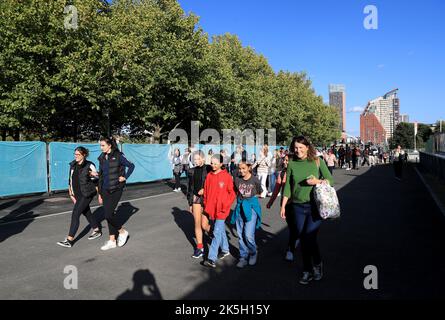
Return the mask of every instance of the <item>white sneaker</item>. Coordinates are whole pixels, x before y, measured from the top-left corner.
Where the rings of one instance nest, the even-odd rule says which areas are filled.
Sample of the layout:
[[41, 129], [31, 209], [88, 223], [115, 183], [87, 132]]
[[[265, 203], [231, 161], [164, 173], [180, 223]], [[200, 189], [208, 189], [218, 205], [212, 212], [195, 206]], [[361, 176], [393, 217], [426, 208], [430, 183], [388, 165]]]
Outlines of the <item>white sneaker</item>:
[[270, 192], [266, 195], [269, 197], [271, 197], [273, 193], [271, 192]]
[[294, 256], [292, 252], [291, 251], [287, 251], [285, 259], [287, 261], [292, 261], [294, 260]]
[[115, 248], [117, 247], [116, 242], [117, 241], [114, 241], [110, 240], [106, 242], [105, 245], [101, 247], [101, 250], [104, 251]]
[[123, 233], [119, 233], [119, 235], [117, 243], [118, 247], [123, 247], [126, 243], [128, 239], [129, 234], [130, 233], [126, 230], [125, 229]]
[[254, 254], [256, 255], [250, 255], [249, 260], [249, 265], [251, 266], [255, 265], [257, 261], [257, 257], [258, 253]]
[[243, 268], [248, 265], [248, 263], [246, 259], [245, 258], [241, 258], [237, 264], [236, 266], [239, 268]]

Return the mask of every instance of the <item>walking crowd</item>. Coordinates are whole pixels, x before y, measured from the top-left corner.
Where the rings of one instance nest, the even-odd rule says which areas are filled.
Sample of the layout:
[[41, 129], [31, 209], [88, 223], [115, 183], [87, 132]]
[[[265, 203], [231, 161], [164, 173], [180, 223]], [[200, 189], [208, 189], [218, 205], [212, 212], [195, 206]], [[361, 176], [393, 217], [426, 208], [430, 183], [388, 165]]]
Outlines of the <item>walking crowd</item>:
[[[174, 178], [174, 192], [181, 192], [181, 174], [187, 177], [186, 194], [190, 212], [193, 216], [196, 245], [191, 258], [199, 259], [205, 256], [204, 234], [209, 240], [208, 253], [203, 265], [215, 269], [218, 261], [231, 255], [225, 225], [227, 220], [236, 227], [239, 244], [238, 268], [257, 265], [258, 249], [255, 238], [256, 231], [261, 227], [263, 214], [260, 200], [270, 196], [265, 208], [271, 209], [276, 199], [280, 197], [279, 216], [287, 222], [289, 237], [284, 258], [288, 261], [294, 261], [295, 249], [299, 246], [302, 255], [303, 269], [299, 282], [305, 284], [323, 279], [323, 264], [317, 238], [320, 227], [324, 219], [337, 217], [340, 213], [338, 200], [332, 186], [334, 169], [358, 170], [359, 166], [373, 166], [392, 161], [397, 179], [401, 179], [403, 164], [406, 159], [406, 152], [399, 146], [391, 153], [384, 152], [381, 148], [375, 148], [344, 145], [317, 150], [305, 136], [293, 137], [289, 150], [282, 148], [270, 150], [268, 144], [262, 147], [258, 155], [254, 153], [250, 157], [240, 144], [230, 156], [225, 149], [215, 153], [211, 149], [206, 154], [201, 150], [185, 149], [182, 156], [179, 149], [172, 149], [169, 157]], [[90, 204], [96, 194], [104, 210], [109, 232], [109, 239], [100, 249], [104, 251], [124, 246], [129, 238], [129, 233], [120, 223], [117, 207], [127, 180], [135, 169], [135, 165], [126, 158], [113, 138], [101, 138], [100, 142], [99, 171], [88, 158], [89, 151], [83, 147], [77, 147], [74, 152], [74, 160], [70, 163], [69, 176], [69, 195], [74, 205], [69, 232], [65, 239], [56, 244], [65, 247], [72, 247], [79, 227], [81, 214], [85, 216], [92, 230], [89, 240], [94, 240], [102, 236], [101, 226], [91, 211]]]
[[[304, 136], [294, 137], [288, 151], [282, 148], [270, 150], [268, 145], [264, 145], [258, 154], [253, 153], [250, 158], [242, 145], [238, 146], [230, 157], [225, 149], [215, 153], [210, 149], [206, 155], [202, 150], [192, 151], [187, 147], [182, 156], [179, 149], [172, 150], [170, 157], [175, 183], [174, 192], [182, 191], [180, 185], [180, 176], [184, 172], [188, 182], [186, 192], [190, 211], [193, 215], [196, 244], [192, 258], [199, 259], [205, 256], [204, 233], [210, 240], [208, 252], [203, 265], [216, 269], [217, 262], [230, 255], [229, 246], [225, 226], [226, 220], [236, 226], [239, 244], [238, 269], [256, 265], [258, 260], [258, 248], [255, 238], [256, 231], [261, 227], [263, 214], [260, 199], [270, 198], [266, 207], [270, 209], [277, 197], [281, 197], [279, 216], [287, 222], [289, 230], [289, 239], [285, 255], [286, 260], [293, 261], [296, 247], [301, 246], [304, 267], [299, 282], [306, 285], [313, 280], [321, 280], [323, 276], [323, 266], [317, 238], [322, 221], [312, 194], [314, 186], [324, 184], [333, 185], [332, 168], [337, 160], [333, 158], [331, 153], [324, 158]], [[231, 210], [233, 204], [235, 209]]]

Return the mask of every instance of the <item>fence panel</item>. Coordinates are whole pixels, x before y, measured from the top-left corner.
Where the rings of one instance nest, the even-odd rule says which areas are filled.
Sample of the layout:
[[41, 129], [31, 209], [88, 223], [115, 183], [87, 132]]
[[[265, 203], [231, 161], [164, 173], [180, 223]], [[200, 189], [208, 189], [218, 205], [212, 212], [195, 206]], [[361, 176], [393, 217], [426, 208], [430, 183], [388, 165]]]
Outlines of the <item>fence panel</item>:
[[44, 192], [48, 192], [46, 150], [46, 144], [42, 142], [0, 142], [0, 196], [8, 196]]

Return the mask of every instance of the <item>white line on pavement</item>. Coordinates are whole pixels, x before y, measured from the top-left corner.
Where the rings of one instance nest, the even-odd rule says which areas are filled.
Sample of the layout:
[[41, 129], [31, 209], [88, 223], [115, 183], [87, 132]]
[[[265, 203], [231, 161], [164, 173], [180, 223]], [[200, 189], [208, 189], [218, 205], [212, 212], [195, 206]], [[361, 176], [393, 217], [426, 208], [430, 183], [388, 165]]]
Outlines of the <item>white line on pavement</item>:
[[[65, 214], [70, 213], [73, 211], [71, 209], [70, 211], [66, 211], [58, 213], [50, 214], [42, 216], [38, 216], [33, 218], [22, 219], [15, 221], [8, 222], [4, 223], [0, 223], [0, 227], [6, 225], [23, 222], [31, 220], [35, 220], [50, 217], [52, 217]], [[144, 200], [158, 197], [168, 195], [172, 195], [177, 193], [170, 192], [166, 192], [168, 193], [162, 193], [162, 194], [144, 197], [129, 200], [121, 201], [118, 204], [126, 203], [136, 201]], [[97, 205], [99, 206], [89, 207], [93, 210], [102, 206], [103, 205]]]

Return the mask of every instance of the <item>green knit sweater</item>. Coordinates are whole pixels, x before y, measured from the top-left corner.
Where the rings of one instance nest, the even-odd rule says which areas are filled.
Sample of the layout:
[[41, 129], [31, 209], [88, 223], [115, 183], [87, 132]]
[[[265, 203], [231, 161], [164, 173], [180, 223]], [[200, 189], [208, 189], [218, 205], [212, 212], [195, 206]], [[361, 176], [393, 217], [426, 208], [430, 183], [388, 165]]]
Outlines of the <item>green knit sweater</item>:
[[[311, 174], [317, 178], [328, 180], [331, 186], [335, 183], [324, 161], [320, 159], [320, 169], [315, 161], [310, 161], [306, 160], [295, 160], [289, 161], [286, 173], [286, 182], [284, 188], [284, 196], [290, 198], [295, 203], [303, 203], [310, 202], [310, 196], [313, 186], [308, 185], [306, 181]], [[290, 189], [292, 184], [292, 190]]]

